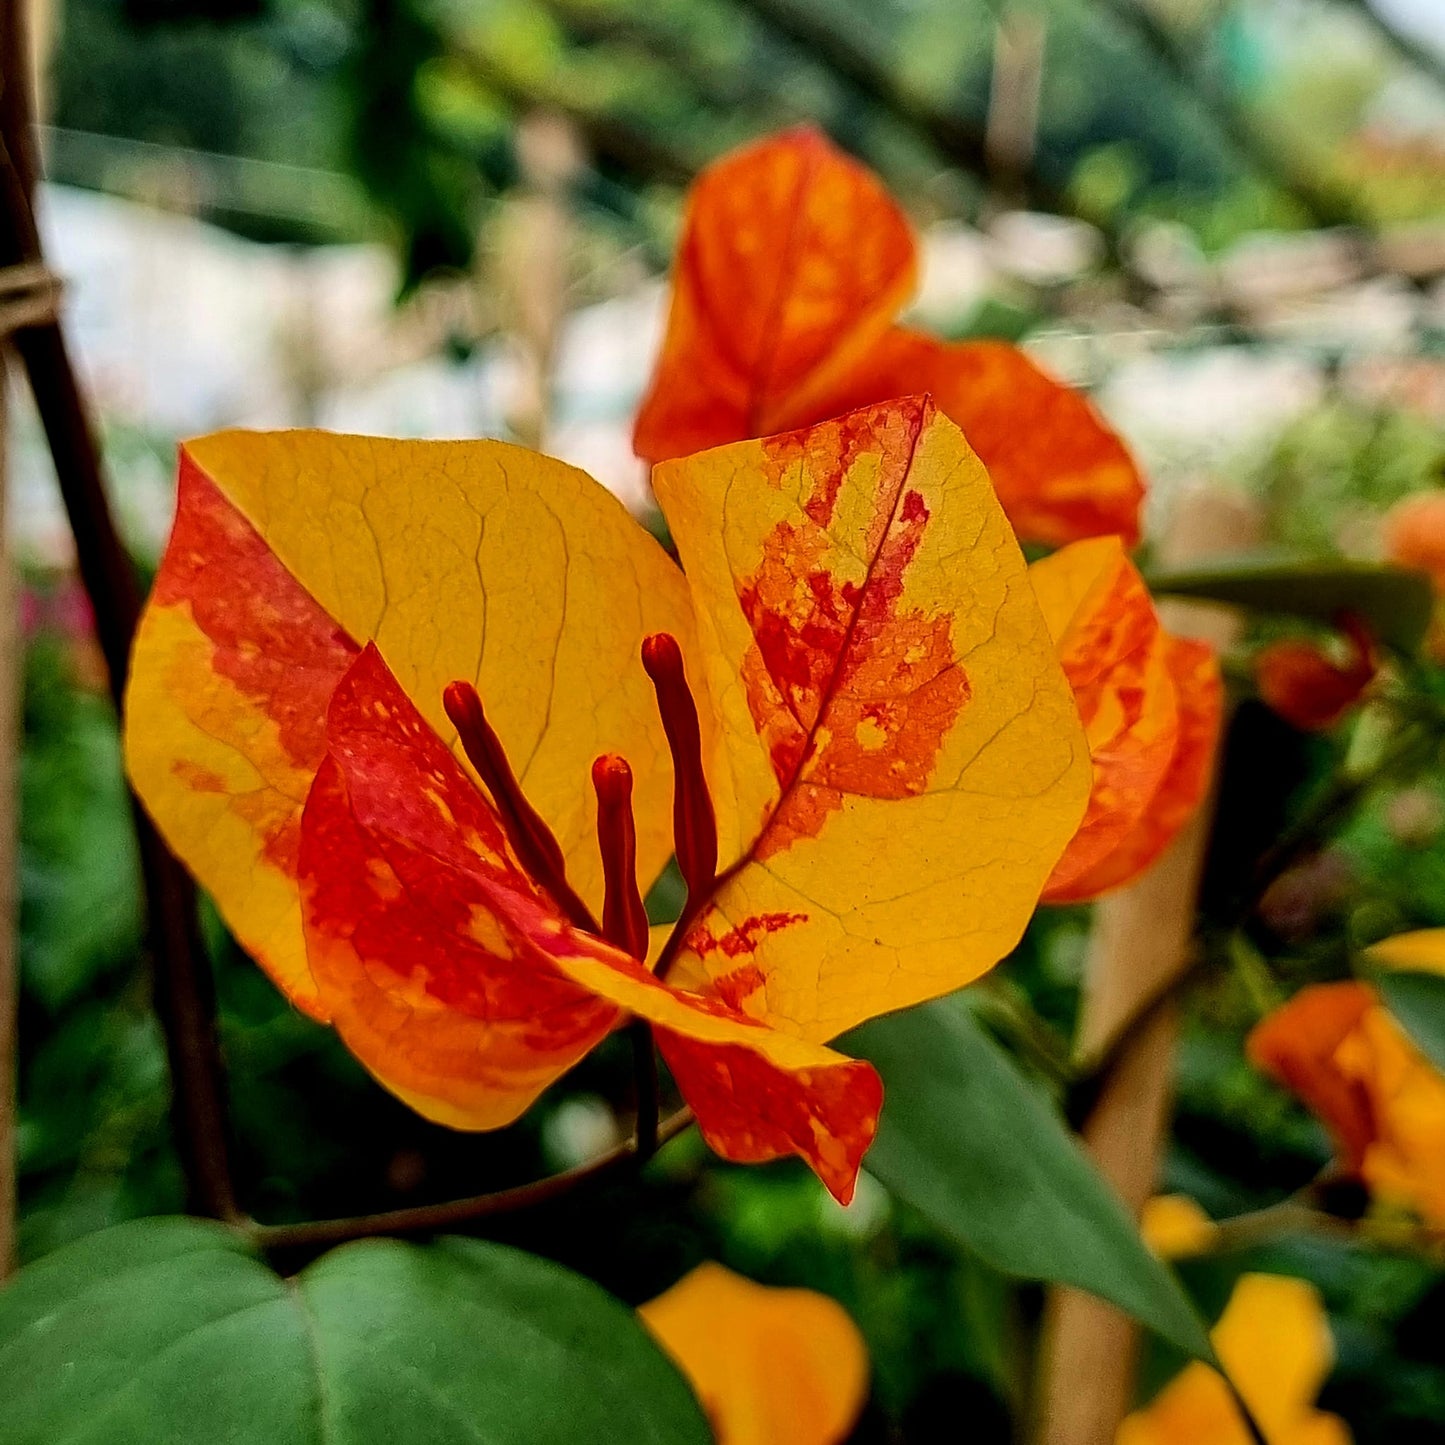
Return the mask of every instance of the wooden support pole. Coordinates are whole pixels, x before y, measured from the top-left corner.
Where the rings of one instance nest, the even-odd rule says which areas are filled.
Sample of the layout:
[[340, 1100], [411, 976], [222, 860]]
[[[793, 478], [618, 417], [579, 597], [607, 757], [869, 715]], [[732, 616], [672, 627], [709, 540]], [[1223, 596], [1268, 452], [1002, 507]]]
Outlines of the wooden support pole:
[[[1167, 1141], [1179, 1013], [1169, 990], [1189, 966], [1198, 893], [1213, 811], [1208, 800], [1154, 867], [1135, 884], [1100, 901], [1095, 912], [1077, 1049], [1082, 1057], [1097, 1057], [1122, 1040], [1082, 1134], [1097, 1165], [1136, 1217], [1154, 1190]], [[1091, 1295], [1068, 1289], [1053, 1290], [1046, 1307], [1037, 1429], [1038, 1445], [1111, 1445], [1134, 1396], [1137, 1327], [1126, 1315]], [[1200, 490], [1181, 498], [1160, 558], [1172, 566], [1249, 548], [1258, 541], [1259, 521], [1253, 508], [1212, 490]], [[1223, 651], [1238, 634], [1236, 614], [1208, 605], [1170, 601], [1160, 605], [1161, 619], [1171, 632], [1204, 640]]]

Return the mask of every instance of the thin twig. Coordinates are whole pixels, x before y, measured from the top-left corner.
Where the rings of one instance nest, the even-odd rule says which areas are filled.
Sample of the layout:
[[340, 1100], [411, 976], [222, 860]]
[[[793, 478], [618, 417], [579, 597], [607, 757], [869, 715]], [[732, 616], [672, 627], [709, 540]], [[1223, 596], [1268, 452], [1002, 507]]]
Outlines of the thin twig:
[[[198, 926], [194, 885], [136, 804], [134, 811], [138, 849], [145, 888], [156, 1004], [165, 1036], [172, 1078], [173, 1118], [191, 1210], [221, 1219], [239, 1218], [230, 1175], [227, 1125], [211, 976]], [[76, 547], [77, 568], [92, 604], [97, 638], [108, 668], [111, 693], [119, 713], [141, 601], [135, 575], [109, 509], [94, 432], [58, 322], [53, 319], [16, 330], [12, 341], [25, 369], [47, 439]], [[0, 3], [0, 53], [7, 57], [3, 83], [6, 100], [0, 116], [0, 264], [43, 260], [32, 206], [28, 106], [23, 18], [18, 0]]]
[[[251, 1222], [240, 1227], [246, 1239], [263, 1250], [282, 1250], [324, 1248], [359, 1239], [380, 1236], [425, 1235], [527, 1210], [553, 1201], [631, 1165], [639, 1166], [647, 1160], [639, 1139], [635, 1137], [576, 1167], [527, 1184], [445, 1203], [355, 1217], [270, 1226]], [[691, 1109], [683, 1108], [662, 1121], [657, 1131], [657, 1145], [665, 1144], [682, 1132], [694, 1121]]]
[[660, 1108], [658, 1070], [652, 1028], [645, 1019], [635, 1018], [629, 1027], [634, 1053], [634, 1083], [636, 1116], [635, 1133], [638, 1158], [643, 1163], [658, 1149]]

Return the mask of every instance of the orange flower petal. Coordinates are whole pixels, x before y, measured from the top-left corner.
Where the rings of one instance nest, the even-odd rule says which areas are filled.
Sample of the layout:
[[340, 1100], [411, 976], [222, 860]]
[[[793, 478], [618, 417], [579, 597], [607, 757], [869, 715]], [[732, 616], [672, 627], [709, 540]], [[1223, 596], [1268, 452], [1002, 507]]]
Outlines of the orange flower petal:
[[807, 426], [870, 404], [931, 391], [942, 410], [958, 423], [987, 467], [1018, 535], [1056, 545], [1088, 536], [1118, 534], [1131, 546], [1138, 540], [1143, 483], [1128, 450], [1083, 395], [1051, 378], [1014, 346], [992, 340], [951, 345], [891, 324], [914, 287], [916, 246], [907, 220], [876, 177], [811, 130], [798, 128], [733, 153], [705, 170], [691, 191], [674, 273], [673, 298], [662, 354], [637, 420], [633, 443], [639, 455], [655, 463], [724, 443]]
[[724, 876], [675, 960], [674, 980], [819, 1042], [867, 1018], [953, 990], [980, 975], [1015, 945], [1047, 875], [1078, 823], [1088, 791], [1088, 755], [1071, 696], [1015, 543], [985, 474], [958, 430], [925, 399], [912, 398], [858, 412], [814, 428], [659, 465], [654, 477], [694, 594], [706, 688], [718, 726], [720, 752], [710, 769]]
[[795, 1155], [807, 1161], [839, 1203], [851, 1201], [861, 1160], [876, 1133], [883, 1088], [872, 1066], [761, 1024], [716, 998], [661, 982], [640, 963], [573, 930], [551, 932], [538, 940], [563, 974], [588, 990], [655, 1025], [658, 1043], [705, 1140], [721, 1157], [749, 1164]]
[[249, 522], [183, 449], [180, 464], [176, 519], [139, 632], [126, 703], [126, 756], [129, 775], [168, 840], [213, 897], [238, 938], [297, 1007], [318, 1018], [327, 1017], [307, 963], [298, 910], [296, 876], [302, 805], [325, 752], [325, 714], [331, 693], [357, 654], [357, 644], [288, 572]]
[[1345, 619], [1341, 625], [1350, 651], [1345, 663], [1337, 663], [1314, 642], [1292, 639], [1283, 640], [1262, 648], [1254, 662], [1261, 699], [1278, 715], [1301, 730], [1327, 730], [1342, 720], [1359, 702], [1379, 672], [1379, 661], [1371, 636], [1357, 619]]
[[1147, 587], [1124, 553], [1120, 539], [1111, 537], [1075, 543], [1034, 564], [1028, 572], [1084, 724], [1093, 766], [1093, 783], [1086, 816], [1049, 878], [1042, 899], [1053, 903], [1076, 897], [1076, 881], [1103, 862], [1144, 817], [1160, 787], [1177, 746], [1179, 729], [1176, 691], [1167, 664], [1167, 646]]
[[368, 645], [334, 692], [327, 717], [328, 752], [305, 805], [300, 853], [304, 918], [311, 966], [321, 998], [342, 1040], [379, 1081], [427, 1117], [457, 1128], [486, 1129], [509, 1123], [524, 1111], [542, 1090], [603, 1038], [618, 1018], [616, 1009], [556, 974], [527, 934], [543, 926], [562, 927], [561, 915], [511, 858], [493, 808], [396, 682], [374, 645]]
[[1091, 869], [1075, 877], [1066, 893], [1051, 894], [1051, 902], [1086, 901], [1134, 881], [1160, 858], [1202, 803], [1209, 787], [1223, 713], [1223, 686], [1217, 656], [1206, 643], [1165, 634], [1165, 662], [1174, 683], [1178, 720], [1178, 736], [1166, 772], [1144, 814], [1114, 849]]
[[[1445, 1078], [1412, 1042], [1366, 984], [1342, 983], [1306, 988], [1257, 1026], [1248, 1043], [1250, 1059], [1297, 1094], [1322, 1121], [1333, 1136], [1343, 1167], [1360, 1176], [1376, 1195], [1412, 1209], [1431, 1227], [1445, 1230]], [[1415, 962], [1392, 952], [1387, 941], [1381, 959], [1387, 964]]]
[[[1117, 534], [1129, 548], [1137, 544], [1145, 489], [1138, 467], [1127, 448], [1083, 393], [1051, 377], [1017, 347], [994, 339], [947, 344], [906, 328], [894, 327], [818, 408], [818, 418], [896, 396], [926, 392], [957, 423], [986, 467], [1010, 522], [1021, 539], [1060, 546], [1080, 539]], [[816, 418], [798, 417], [790, 425]]]
[[1445, 594], [1445, 490], [1406, 497], [1390, 509], [1383, 522], [1385, 555], [1398, 566], [1427, 573], [1438, 593]]
[[868, 1358], [862, 1335], [847, 1313], [832, 1299], [810, 1290], [769, 1288], [752, 1283], [717, 1264], [705, 1263], [637, 1312], [692, 1385], [712, 1424], [719, 1445], [836, 1445], [846, 1438], [868, 1395]]
[[915, 285], [915, 246], [907, 221], [876, 177], [831, 146], [819, 132], [799, 127], [733, 153], [704, 170], [692, 188], [675, 266], [672, 307], [658, 368], [635, 425], [634, 446], [650, 462], [683, 456], [714, 445], [798, 425], [811, 415], [808, 398], [854, 364], [882, 334]]
[[1366, 1013], [1376, 1006], [1374, 993], [1364, 984], [1347, 982], [1307, 987], [1257, 1025], [1247, 1040], [1247, 1055], [1253, 1063], [1298, 1095], [1329, 1129], [1346, 1168], [1357, 1173], [1376, 1134], [1376, 1121], [1368, 1090], [1359, 1079], [1348, 1077], [1340, 1068], [1336, 1054], [1344, 1040], [1357, 1029]]

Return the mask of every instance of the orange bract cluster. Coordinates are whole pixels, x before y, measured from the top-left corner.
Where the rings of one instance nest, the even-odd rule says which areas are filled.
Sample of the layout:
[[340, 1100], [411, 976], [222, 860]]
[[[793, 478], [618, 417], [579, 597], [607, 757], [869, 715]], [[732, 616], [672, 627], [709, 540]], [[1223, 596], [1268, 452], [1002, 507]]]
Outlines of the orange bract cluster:
[[[647, 1020], [706, 1140], [732, 1160], [802, 1155], [840, 1200], [849, 1198], [882, 1101], [874, 1070], [823, 1046], [856, 1022], [966, 984], [1012, 949], [1086, 804], [1090, 765], [1071, 696], [1014, 540], [984, 471], [951, 421], [914, 398], [766, 442], [750, 441], [658, 468], [657, 483], [686, 574], [605, 491], [573, 468], [501, 443], [409, 443], [311, 433], [223, 434], [186, 445], [176, 523], [137, 641], [127, 706], [126, 761], [141, 797], [240, 937], [299, 1008], [329, 1023], [379, 1081], [429, 1117], [462, 1129], [505, 1125], [628, 1015]], [[650, 966], [641, 896], [675, 851], [690, 890], [685, 914]]]
[[1162, 628], [1147, 589], [1116, 538], [1100, 538], [1068, 546], [1031, 566], [1030, 577], [1079, 707], [1093, 761], [1093, 787], [1084, 820], [1050, 877], [1043, 896], [1045, 902], [1062, 903], [1091, 899], [1133, 880], [1160, 856], [1199, 804], [1207, 788], [1222, 708], [1222, 686], [1215, 657], [1204, 644], [1171, 636]]
[[907, 219], [876, 177], [809, 129], [795, 129], [733, 153], [706, 169], [692, 189], [676, 264], [671, 309], [662, 355], [636, 423], [634, 442], [638, 454], [654, 463], [734, 440], [797, 428], [873, 402], [927, 392], [961, 428], [988, 469], [1003, 507], [1020, 538], [1054, 544], [1110, 533], [1137, 542], [1143, 485], [1128, 451], [1082, 395], [1050, 378], [1015, 347], [992, 340], [949, 344], [895, 323], [916, 282], [916, 245]]
[[[1432, 1228], [1445, 1229], [1445, 1078], [1414, 1045], [1367, 984], [1352, 981], [1307, 987], [1258, 1025], [1248, 1040], [1249, 1058], [1299, 1096], [1330, 1130], [1341, 1169], [1363, 1181], [1383, 1202], [1411, 1210]], [[1445, 930], [1406, 936], [1378, 947], [1383, 961], [1445, 971]]]

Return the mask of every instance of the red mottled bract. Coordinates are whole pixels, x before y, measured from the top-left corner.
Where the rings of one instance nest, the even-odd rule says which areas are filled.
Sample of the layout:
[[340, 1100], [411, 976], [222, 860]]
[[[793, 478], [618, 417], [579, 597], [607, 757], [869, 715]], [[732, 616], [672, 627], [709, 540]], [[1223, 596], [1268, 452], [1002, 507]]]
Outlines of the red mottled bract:
[[543, 1089], [599, 1042], [619, 1018], [617, 1011], [550, 969], [527, 932], [566, 927], [559, 909], [529, 879], [511, 855], [493, 808], [401, 690], [373, 645], [368, 646], [334, 694], [327, 717], [329, 753], [306, 802], [302, 843], [303, 914], [313, 973], [339, 1033], [356, 1056], [391, 1089], [430, 1118], [461, 1128], [492, 1128], [519, 1116]]

